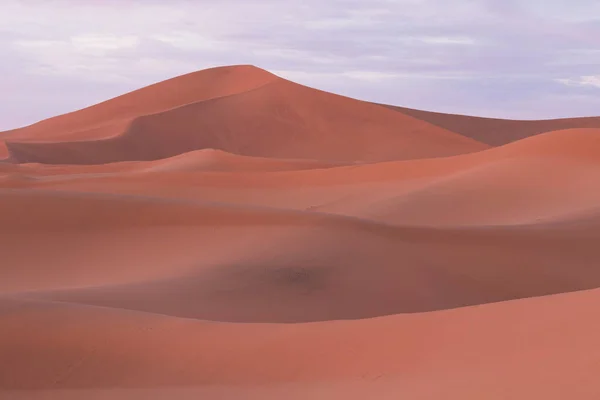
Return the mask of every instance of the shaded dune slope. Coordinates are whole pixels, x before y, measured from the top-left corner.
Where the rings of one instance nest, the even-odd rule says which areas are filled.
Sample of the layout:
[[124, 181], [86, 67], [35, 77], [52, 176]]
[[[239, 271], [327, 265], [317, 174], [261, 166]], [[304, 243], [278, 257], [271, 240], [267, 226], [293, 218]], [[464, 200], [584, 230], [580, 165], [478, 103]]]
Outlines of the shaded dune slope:
[[478, 117], [434, 112], [389, 105], [383, 106], [428, 122], [440, 127], [493, 146], [502, 145], [545, 132], [568, 129], [583, 128], [600, 128], [600, 117], [586, 117], [543, 120], [514, 120]]

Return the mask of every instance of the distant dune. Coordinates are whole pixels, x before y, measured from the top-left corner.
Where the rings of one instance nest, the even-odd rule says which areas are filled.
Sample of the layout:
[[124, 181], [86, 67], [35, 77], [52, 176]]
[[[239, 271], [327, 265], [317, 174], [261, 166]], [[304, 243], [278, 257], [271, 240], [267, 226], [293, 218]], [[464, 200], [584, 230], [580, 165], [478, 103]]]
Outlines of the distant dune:
[[213, 68], [164, 81], [90, 107], [0, 134], [0, 303], [0, 399], [280, 399], [582, 399], [597, 400], [600, 389], [599, 325], [594, 313], [600, 298], [600, 117], [539, 121], [515, 121], [442, 114], [363, 102], [299, 85], [256, 67], [247, 65]]
[[600, 117], [586, 117], [543, 120], [514, 120], [477, 117], [433, 112], [388, 105], [383, 106], [428, 122], [443, 128], [494, 146], [505, 144], [538, 134], [551, 131], [578, 128], [600, 128]]

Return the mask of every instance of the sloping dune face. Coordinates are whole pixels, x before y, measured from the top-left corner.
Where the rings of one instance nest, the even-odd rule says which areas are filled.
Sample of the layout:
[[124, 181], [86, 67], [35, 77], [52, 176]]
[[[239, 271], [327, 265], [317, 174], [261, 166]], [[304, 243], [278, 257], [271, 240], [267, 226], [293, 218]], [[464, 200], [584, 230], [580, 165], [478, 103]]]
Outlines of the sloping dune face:
[[[449, 399], [597, 399], [600, 392], [597, 309], [600, 299], [600, 129], [581, 121], [569, 126], [549, 120], [513, 134], [483, 129], [496, 123], [457, 116], [451, 121], [338, 96], [295, 84], [250, 65], [206, 70], [162, 82], [88, 108], [0, 134], [7, 147], [7, 159], [0, 163], [0, 393], [2, 399], [193, 399], [362, 399], [366, 398]], [[519, 121], [506, 121], [493, 126], [520, 127]]]
[[0, 333], [0, 353], [10, 368], [4, 369], [1, 382], [8, 398], [37, 399], [76, 399], [85, 396], [106, 399], [152, 398], [269, 399], [393, 398], [399, 394], [411, 399], [532, 399], [596, 398], [599, 350], [596, 344], [600, 329], [597, 318], [598, 291], [585, 292], [417, 315], [401, 315], [369, 320], [331, 322], [316, 324], [222, 324], [107, 308], [92, 308], [72, 304], [14, 300], [0, 301], [3, 329]]

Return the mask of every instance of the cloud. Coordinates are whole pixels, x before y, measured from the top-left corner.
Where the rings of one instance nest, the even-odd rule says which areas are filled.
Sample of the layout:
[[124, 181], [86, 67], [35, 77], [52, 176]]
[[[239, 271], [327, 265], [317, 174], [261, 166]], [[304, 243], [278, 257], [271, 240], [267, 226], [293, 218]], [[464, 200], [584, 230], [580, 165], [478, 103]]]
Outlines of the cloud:
[[123, 49], [133, 49], [138, 45], [139, 41], [138, 37], [133, 35], [115, 36], [117, 35], [85, 34], [71, 37], [70, 42], [74, 49], [83, 53], [88, 53], [96, 55], [105, 55], [111, 51]]
[[350, 96], [423, 108], [501, 116], [523, 117], [523, 99], [545, 101], [526, 117], [553, 117], [560, 109], [563, 114], [578, 115], [588, 112], [587, 102], [596, 105], [598, 101], [588, 90], [596, 87], [600, 57], [600, 21], [593, 15], [600, 15], [600, 2], [581, 0], [575, 3], [561, 0], [473, 0], [466, 2], [450, 2], [443, 0], [304, 0], [300, 2], [273, 0], [242, 1], [174, 0], [169, 2], [133, 0], [90, 2], [55, 0], [51, 2], [6, 0], [0, 3], [0, 49], [6, 62], [0, 68], [0, 87], [19, 91], [19, 104], [7, 96], [0, 104], [0, 129], [23, 123], [23, 118], [15, 118], [15, 108], [32, 108], [26, 97], [48, 98], [48, 104], [40, 103], [27, 113], [33, 122], [52, 113], [64, 112], [97, 100], [191, 71], [223, 64], [255, 64], [302, 83]]
[[424, 43], [439, 45], [471, 45], [476, 43], [475, 39], [467, 37], [463, 37], [457, 36], [458, 37], [436, 36], [426, 36], [419, 39]]
[[180, 31], [174, 31], [176, 32], [162, 34], [152, 35], [151, 38], [163, 43], [168, 44], [176, 48], [186, 51], [224, 51], [228, 50], [228, 43], [226, 42], [192, 32]]
[[576, 78], [557, 79], [556, 81], [560, 83], [564, 84], [568, 86], [577, 86], [582, 87], [589, 86], [593, 87], [600, 88], [600, 75], [591, 75], [587, 76], [583, 76]]

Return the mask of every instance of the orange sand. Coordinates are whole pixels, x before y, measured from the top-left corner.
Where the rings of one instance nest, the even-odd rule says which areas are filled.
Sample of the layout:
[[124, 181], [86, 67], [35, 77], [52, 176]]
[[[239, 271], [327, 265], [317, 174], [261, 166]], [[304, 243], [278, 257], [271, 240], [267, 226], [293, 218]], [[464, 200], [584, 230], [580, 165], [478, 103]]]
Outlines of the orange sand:
[[597, 118], [524, 122], [446, 115], [362, 102], [298, 85], [252, 66], [232, 66], [201, 71], [162, 82], [85, 109], [0, 134], [0, 211], [0, 398], [15, 399], [239, 399], [397, 399], [597, 399], [600, 394], [600, 352], [597, 345], [600, 328], [596, 315], [600, 286], [600, 125]]

